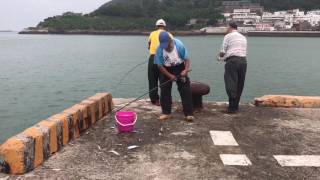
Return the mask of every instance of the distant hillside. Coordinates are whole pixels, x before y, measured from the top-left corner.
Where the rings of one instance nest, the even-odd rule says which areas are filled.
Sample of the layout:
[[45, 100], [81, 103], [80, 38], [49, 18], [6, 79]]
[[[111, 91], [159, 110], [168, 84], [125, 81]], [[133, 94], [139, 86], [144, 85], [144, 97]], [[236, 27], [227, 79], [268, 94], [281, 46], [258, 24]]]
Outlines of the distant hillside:
[[[136, 30], [140, 31], [153, 29], [155, 21], [160, 18], [164, 18], [167, 22], [170, 30], [182, 30], [187, 28], [186, 25], [190, 19], [194, 18], [203, 19], [198, 25], [189, 28], [197, 29], [209, 25], [214, 25], [221, 16], [220, 8], [221, 0], [113, 0], [103, 5], [93, 12], [85, 15], [73, 13], [66, 13], [60, 16], [51, 17], [46, 19], [37, 26], [37, 28], [47, 28], [51, 31], [61, 32], [73, 30], [88, 31], [131, 31]], [[306, 10], [320, 8], [320, 0], [252, 0], [252, 2], [258, 2], [265, 6], [265, 10], [280, 10], [298, 8]]]
[[46, 19], [37, 26], [40, 28], [47, 28], [57, 30], [72, 30], [76, 29], [81, 30], [88, 30], [92, 29], [97, 30], [149, 30], [154, 28], [155, 21], [160, 18], [164, 18], [171, 29], [183, 29], [191, 18], [203, 18], [208, 20], [205, 25], [210, 24], [214, 24], [220, 16], [220, 13], [218, 9], [219, 3], [215, 0], [114, 0], [105, 4], [93, 12], [87, 15], [83, 15], [71, 13], [65, 13], [64, 15], [52, 17]]

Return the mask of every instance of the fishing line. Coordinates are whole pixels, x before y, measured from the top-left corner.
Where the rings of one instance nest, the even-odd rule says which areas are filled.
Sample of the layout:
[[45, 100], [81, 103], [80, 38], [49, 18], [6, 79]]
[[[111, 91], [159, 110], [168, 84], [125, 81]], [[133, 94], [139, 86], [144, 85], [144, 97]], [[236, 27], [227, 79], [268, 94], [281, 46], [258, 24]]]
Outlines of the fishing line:
[[[181, 75], [178, 76], [174, 79], [171, 80], [171, 79], [161, 84], [147, 92], [138, 97], [131, 101], [127, 103], [123, 106], [119, 108], [112, 111], [113, 112], [118, 112], [125, 108], [131, 104], [139, 100], [150, 93], [151, 92], [155, 91], [165, 85], [173, 81], [181, 79]], [[187, 71], [189, 72], [193, 71], [191, 70]]]
[[[163, 86], [171, 82], [180, 80], [185, 81], [184, 77], [181, 77], [181, 75], [177, 75], [175, 79], [171, 79], [159, 85], [153, 89], [145, 93], [131, 101], [122, 106], [121, 107], [112, 109], [112, 111], [108, 114], [110, 115], [108, 115], [111, 120], [113, 120], [114, 114], [122, 110], [127, 107], [131, 104], [139, 100], [145, 96], [149, 94], [149, 93], [161, 88]], [[155, 117], [157, 117], [157, 115], [153, 112], [150, 113], [150, 114]], [[188, 73], [192, 71], [193, 70], [189, 70]]]
[[123, 82], [129, 75], [131, 73], [136, 69], [141, 66], [147, 63], [148, 63], [148, 61], [144, 61], [144, 62], [138, 64], [133, 67], [126, 73], [124, 75], [118, 82], [115, 87], [115, 90], [117, 90], [119, 85], [121, 85]]

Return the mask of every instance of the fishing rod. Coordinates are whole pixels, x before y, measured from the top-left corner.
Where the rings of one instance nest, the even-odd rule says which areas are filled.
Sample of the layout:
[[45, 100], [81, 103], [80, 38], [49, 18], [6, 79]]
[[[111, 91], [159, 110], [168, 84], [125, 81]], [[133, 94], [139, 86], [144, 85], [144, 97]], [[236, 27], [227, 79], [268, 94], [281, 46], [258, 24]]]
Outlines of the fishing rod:
[[[181, 79], [181, 75], [178, 75], [175, 79], [171, 79], [163, 83], [147, 92], [138, 97], [133, 100], [129, 102], [123, 106], [117, 109], [111, 111], [114, 112], [118, 112], [125, 108], [131, 104], [139, 100], [145, 96], [149, 94], [149, 93], [154, 91], [169, 83], [170, 82], [174, 81], [178, 79]], [[189, 72], [193, 71], [191, 70], [187, 71]]]

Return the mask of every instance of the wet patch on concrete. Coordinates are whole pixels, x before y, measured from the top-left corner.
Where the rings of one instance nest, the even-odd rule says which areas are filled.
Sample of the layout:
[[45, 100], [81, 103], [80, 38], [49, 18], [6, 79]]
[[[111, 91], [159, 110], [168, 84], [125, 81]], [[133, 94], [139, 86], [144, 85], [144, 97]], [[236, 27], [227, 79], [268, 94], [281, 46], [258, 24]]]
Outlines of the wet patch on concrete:
[[[247, 105], [241, 106], [241, 113], [234, 115], [227, 115], [220, 112], [225, 109], [225, 104], [205, 103], [205, 109], [195, 113], [196, 121], [192, 123], [184, 122], [179, 103], [175, 103], [172, 119], [164, 122], [157, 120], [160, 111], [160, 107], [152, 106], [147, 101], [140, 101], [127, 108], [138, 112], [138, 120], [135, 133], [118, 134], [114, 121], [113, 115], [109, 115], [105, 120], [99, 122], [85, 133], [82, 137], [74, 141], [48, 160], [43, 166], [23, 176], [13, 176], [9, 178], [34, 179], [48, 178], [57, 179], [63, 179], [67, 177], [71, 179], [181, 179], [292, 179], [317, 179], [320, 175], [320, 169], [316, 167], [281, 167], [273, 156], [278, 155], [320, 155], [319, 132], [318, 128], [320, 124], [320, 110], [313, 110], [305, 109], [301, 110], [289, 109], [258, 108]], [[222, 131], [230, 131], [239, 145], [234, 147], [226, 146], [215, 146], [209, 132], [213, 130]], [[251, 160], [252, 166], [225, 166], [220, 158], [220, 154], [243, 154]], [[114, 103], [123, 104], [129, 100], [122, 100]], [[129, 150], [129, 146], [138, 146]]]

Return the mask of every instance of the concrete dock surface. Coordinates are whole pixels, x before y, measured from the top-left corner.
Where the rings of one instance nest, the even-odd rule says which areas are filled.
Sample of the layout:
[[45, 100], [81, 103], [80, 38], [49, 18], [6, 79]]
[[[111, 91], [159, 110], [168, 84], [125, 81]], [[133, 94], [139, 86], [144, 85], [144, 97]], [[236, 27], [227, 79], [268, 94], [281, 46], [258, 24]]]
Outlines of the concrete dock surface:
[[[170, 180], [219, 179], [253, 179], [280, 179], [297, 180], [306, 179], [315, 180], [320, 179], [320, 109], [271, 108], [255, 107], [249, 104], [242, 105], [239, 114], [229, 115], [222, 112], [226, 107], [225, 103], [206, 102], [203, 110], [195, 113], [196, 120], [192, 123], [185, 122], [180, 103], [174, 102], [172, 118], [167, 121], [161, 122], [157, 119], [161, 111], [160, 107], [152, 106], [147, 100], [141, 100], [130, 105], [127, 109], [137, 112], [138, 117], [135, 132], [118, 134], [113, 115], [109, 115], [86, 132], [78, 139], [73, 141], [53, 156], [40, 167], [22, 176], [9, 176], [5, 174], [0, 174], [0, 179], [108, 179], [119, 179], [138, 180], [147, 179]], [[120, 106], [126, 103], [130, 99], [114, 99], [115, 105]]]

